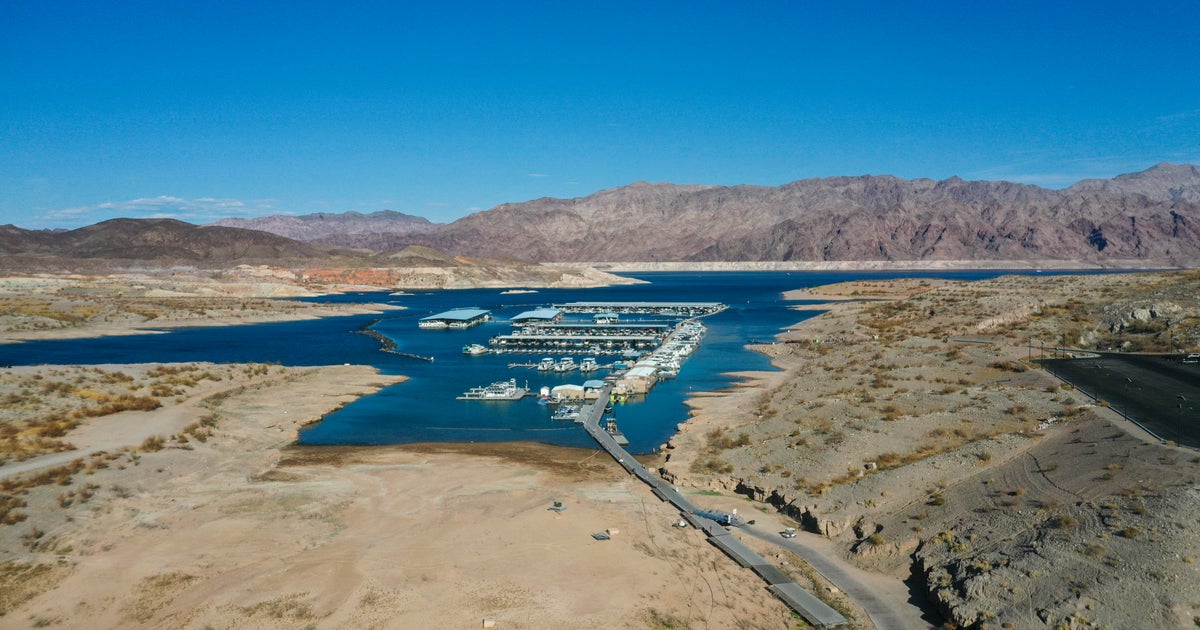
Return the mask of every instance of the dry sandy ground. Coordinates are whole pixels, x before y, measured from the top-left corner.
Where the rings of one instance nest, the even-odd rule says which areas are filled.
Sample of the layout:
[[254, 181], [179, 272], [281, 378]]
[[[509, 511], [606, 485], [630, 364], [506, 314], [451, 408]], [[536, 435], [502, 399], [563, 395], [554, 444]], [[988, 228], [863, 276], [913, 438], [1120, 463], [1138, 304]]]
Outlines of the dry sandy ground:
[[[1106, 344], [1181, 344], [1195, 352], [1200, 308], [1196, 273], [1142, 275], [1002, 278], [974, 284], [925, 280], [851, 283], [822, 288], [815, 293], [874, 301], [833, 304], [825, 315], [802, 322], [775, 344], [761, 347], [783, 372], [743, 375], [746, 381], [726, 394], [695, 397], [692, 417], [672, 441], [663, 465], [676, 483], [746, 495], [796, 518], [796, 525], [829, 538], [847, 561], [900, 579], [915, 573], [952, 623], [962, 627], [1069, 628], [1193, 627], [1200, 612], [1200, 532], [1193, 526], [1200, 515], [1200, 458], [1194, 450], [1158, 443], [1135, 426], [1026, 363], [1029, 338], [1063, 346], [1094, 338]], [[1172, 315], [1136, 325], [1123, 324], [1140, 308]]]
[[236, 325], [382, 312], [402, 308], [394, 305], [325, 304], [284, 299], [317, 295], [305, 288], [262, 280], [258, 282], [219, 282], [211, 279], [182, 274], [161, 276], [123, 274], [111, 276], [32, 276], [0, 278], [0, 343], [40, 339], [56, 339], [149, 333], [176, 327]]
[[[298, 425], [385, 383], [364, 367], [274, 372], [197, 408], [220, 416], [212, 436], [151, 452], [128, 450], [93, 455], [65, 486], [38, 487], [28, 493], [27, 520], [0, 527], [3, 627], [477, 627], [487, 617], [502, 627], [791, 627], [797, 621], [750, 573], [736, 567], [692, 530], [670, 527], [676, 515], [602, 456], [586, 451], [519, 445], [324, 450], [287, 448]], [[1200, 610], [1196, 486], [1200, 462], [1193, 452], [1155, 443], [1037, 371], [1021, 366], [1030, 336], [1065, 345], [1076, 338], [1110, 339], [1096, 303], [1135, 305], [1127, 296], [1149, 286], [1159, 306], [1172, 299], [1195, 322], [1197, 291], [1169, 292], [1179, 278], [1097, 276], [1080, 278], [1005, 279], [971, 284], [922, 280], [841, 285], [815, 293], [881, 302], [842, 302], [763, 349], [784, 371], [745, 375], [744, 385], [692, 401], [695, 411], [660, 462], [681, 485], [720, 491], [712, 505], [745, 505], [782, 526], [776, 508], [798, 520], [811, 544], [871, 571], [883, 591], [914, 571], [955, 624], [966, 627], [1187, 627]], [[608, 542], [594, 541], [589, 534], [612, 527], [621, 532]], [[546, 509], [556, 500], [568, 505], [560, 515]]]
[[[795, 623], [792, 614], [750, 573], [727, 560], [694, 529], [672, 527], [677, 515], [598, 452], [525, 445], [316, 449], [288, 447], [300, 425], [394, 379], [360, 366], [310, 369], [273, 368], [271, 373], [220, 393], [208, 389], [179, 405], [122, 419], [139, 425], [114, 433], [135, 447], [162, 417], [177, 417], [188, 407], [218, 416], [212, 436], [153, 452], [119, 451], [101, 468], [78, 473], [67, 486], [37, 487], [26, 496], [28, 520], [0, 528], [0, 561], [7, 570], [4, 627], [235, 627], [428, 628], [479, 627], [486, 617], [502, 628], [624, 627], [708, 627], [789, 628]], [[64, 507], [54, 497], [91, 486], [89, 498]], [[595, 541], [590, 534], [609, 529], [619, 532], [608, 541]], [[82, 438], [93, 431], [87, 424], [67, 439]], [[561, 514], [547, 509], [557, 500], [568, 507]]]

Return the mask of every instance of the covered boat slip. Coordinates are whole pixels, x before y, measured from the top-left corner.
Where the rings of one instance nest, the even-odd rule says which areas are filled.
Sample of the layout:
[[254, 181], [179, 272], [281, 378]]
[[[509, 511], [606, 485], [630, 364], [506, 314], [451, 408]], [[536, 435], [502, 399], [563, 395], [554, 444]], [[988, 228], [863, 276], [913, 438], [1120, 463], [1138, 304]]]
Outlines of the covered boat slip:
[[562, 313], [559, 309], [553, 308], [540, 308], [523, 312], [511, 318], [512, 325], [519, 325], [532, 324], [546, 322], [555, 322], [561, 320]]
[[718, 302], [573, 302], [561, 304], [554, 304], [553, 308], [558, 309], [565, 313], [622, 314], [640, 314], [693, 317], [708, 315], [724, 310], [727, 306]]
[[583, 350], [590, 349], [596, 354], [607, 354], [618, 353], [624, 349], [654, 347], [658, 346], [661, 341], [660, 335], [538, 335], [514, 334], [494, 337], [490, 342], [493, 348], [498, 350], [535, 349], [544, 348], [548, 351], [575, 348]]
[[474, 308], [458, 308], [421, 318], [418, 323], [419, 327], [425, 329], [443, 329], [447, 328], [460, 329], [472, 327], [491, 320], [490, 310]]
[[555, 323], [549, 324], [527, 323], [521, 325], [520, 334], [586, 334], [601, 335], [634, 334], [647, 335], [656, 334], [665, 335], [675, 326], [667, 323], [635, 323], [613, 324], [579, 323]]

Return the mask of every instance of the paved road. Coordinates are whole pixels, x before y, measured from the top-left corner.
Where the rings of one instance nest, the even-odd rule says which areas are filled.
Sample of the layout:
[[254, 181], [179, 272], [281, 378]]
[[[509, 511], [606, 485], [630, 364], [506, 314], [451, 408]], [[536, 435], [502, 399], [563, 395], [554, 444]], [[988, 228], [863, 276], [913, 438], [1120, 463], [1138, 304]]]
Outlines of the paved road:
[[881, 582], [868, 587], [851, 573], [861, 570], [845, 568], [841, 562], [834, 561], [817, 550], [801, 542], [799, 538], [783, 539], [776, 530], [769, 531], [759, 526], [744, 526], [737, 530], [791, 552], [807, 562], [819, 573], [863, 608], [878, 630], [904, 630], [936, 627], [933, 617], [928, 618], [917, 605], [894, 606], [890, 602], [910, 600], [910, 595], [906, 586], [900, 581], [881, 580], [876, 576], [875, 582]]
[[1071, 383], [1089, 395], [1107, 401], [1113, 410], [1125, 415], [1161, 439], [1174, 441], [1180, 444], [1200, 448], [1200, 368], [1200, 364], [1183, 364], [1179, 357], [1110, 353], [1095, 353], [1091, 358], [1043, 360], [1043, 365], [1054, 375]]
[[759, 554], [742, 543], [725, 527], [698, 513], [695, 505], [663, 480], [629, 455], [606, 430], [599, 426], [603, 411], [612, 389], [610, 384], [600, 390], [597, 401], [581, 410], [581, 422], [590, 435], [624, 468], [650, 486], [655, 495], [679, 509], [690, 523], [707, 534], [711, 542], [744, 567], [749, 568], [766, 580], [771, 591], [812, 624], [821, 627], [843, 626], [847, 621], [841, 614], [796, 584]]
[[[762, 527], [744, 526], [736, 530], [782, 548], [803, 559], [863, 609], [879, 630], [905, 630], [935, 627], [937, 616], [927, 603], [910, 594], [905, 584], [897, 580], [864, 572], [805, 544], [798, 539], [783, 539], [778, 533], [782, 525], [769, 530]], [[681, 495], [670, 485], [634, 459], [600, 426], [605, 401], [611, 388], [606, 386], [597, 402], [583, 410], [582, 423], [592, 437], [629, 472], [645, 482], [660, 499], [671, 503], [681, 510], [695, 526], [704, 530], [711, 536], [725, 536], [730, 531], [710, 520], [691, 514], [697, 508], [689, 499]], [[750, 563], [767, 562], [756, 554], [749, 552], [758, 558]], [[872, 582], [870, 586], [866, 585], [861, 577]], [[898, 606], [895, 602], [910, 602]]]

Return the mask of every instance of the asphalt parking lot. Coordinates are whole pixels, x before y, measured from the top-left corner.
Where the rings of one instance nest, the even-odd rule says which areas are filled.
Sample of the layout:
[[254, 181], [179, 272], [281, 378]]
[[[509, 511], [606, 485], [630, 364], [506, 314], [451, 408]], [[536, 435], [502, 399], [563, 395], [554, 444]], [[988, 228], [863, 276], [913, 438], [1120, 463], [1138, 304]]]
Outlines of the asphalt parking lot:
[[1183, 362], [1183, 356], [1101, 353], [1094, 358], [1048, 359], [1041, 362], [1047, 370], [1097, 399], [1107, 401], [1111, 407], [1163, 439], [1200, 449], [1200, 364]]

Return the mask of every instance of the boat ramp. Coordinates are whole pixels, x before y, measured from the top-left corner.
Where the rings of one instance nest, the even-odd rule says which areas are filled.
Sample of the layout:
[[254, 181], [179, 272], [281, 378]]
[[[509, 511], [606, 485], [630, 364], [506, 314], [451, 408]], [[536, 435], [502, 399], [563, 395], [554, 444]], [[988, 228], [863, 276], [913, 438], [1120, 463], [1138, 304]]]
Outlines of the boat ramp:
[[602, 391], [600, 401], [580, 408], [579, 419], [591, 437], [624, 468], [649, 486], [655, 495], [676, 507], [690, 524], [706, 533], [709, 541], [741, 565], [752, 570], [767, 582], [769, 590], [810, 623], [819, 627], [844, 626], [847, 622], [844, 616], [798, 585], [789, 577], [736, 537], [723, 525], [705, 515], [714, 514], [699, 508], [670, 485], [631, 456], [600, 423], [604, 412], [604, 402], [612, 392], [612, 386], [607, 384]]

